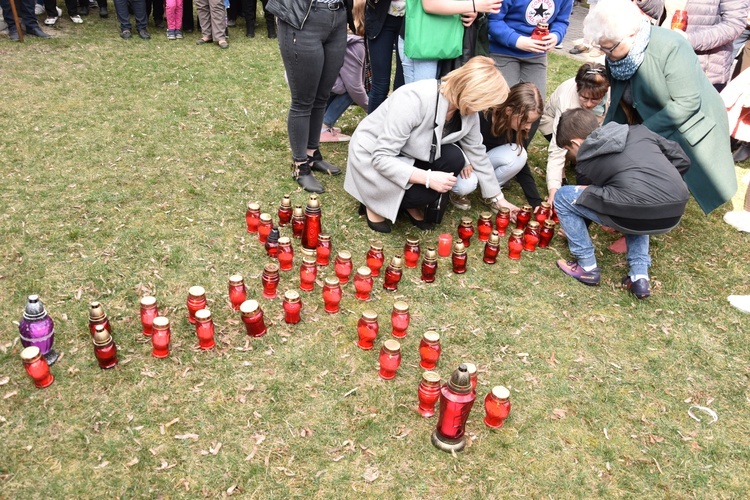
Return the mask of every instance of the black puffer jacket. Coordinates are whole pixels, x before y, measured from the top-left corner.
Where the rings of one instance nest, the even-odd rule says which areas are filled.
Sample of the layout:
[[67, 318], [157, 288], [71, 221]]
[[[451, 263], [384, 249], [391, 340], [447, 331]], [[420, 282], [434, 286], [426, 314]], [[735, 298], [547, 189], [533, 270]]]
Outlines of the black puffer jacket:
[[[314, 0], [269, 0], [265, 10], [275, 15], [280, 20], [299, 30], [303, 29], [304, 24], [308, 17]], [[346, 8], [347, 14], [347, 21], [353, 32], [356, 32], [353, 26], [352, 13], [353, 0], [342, 0]]]
[[576, 157], [576, 172], [592, 181], [575, 202], [600, 214], [604, 223], [627, 234], [655, 234], [667, 232], [677, 224], [684, 213], [689, 196], [689, 191], [681, 176], [688, 171], [690, 160], [679, 145], [652, 132], [642, 125], [624, 125], [611, 122], [591, 133], [581, 146]]

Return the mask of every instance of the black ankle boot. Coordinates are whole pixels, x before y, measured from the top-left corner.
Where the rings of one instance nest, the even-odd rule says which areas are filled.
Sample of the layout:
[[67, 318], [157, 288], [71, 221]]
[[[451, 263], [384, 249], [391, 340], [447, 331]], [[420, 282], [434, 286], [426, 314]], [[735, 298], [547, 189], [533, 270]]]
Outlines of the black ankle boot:
[[267, 21], [267, 35], [269, 39], [275, 39], [277, 38], [276, 25], [274, 21]]
[[319, 150], [315, 150], [314, 155], [308, 155], [308, 163], [312, 163], [312, 170], [313, 170], [325, 173], [329, 175], [337, 175], [341, 174], [341, 170], [337, 167], [324, 160]]
[[312, 174], [310, 161], [298, 165], [293, 164], [293, 177], [304, 190], [315, 193], [323, 193], [325, 190], [319, 181]]

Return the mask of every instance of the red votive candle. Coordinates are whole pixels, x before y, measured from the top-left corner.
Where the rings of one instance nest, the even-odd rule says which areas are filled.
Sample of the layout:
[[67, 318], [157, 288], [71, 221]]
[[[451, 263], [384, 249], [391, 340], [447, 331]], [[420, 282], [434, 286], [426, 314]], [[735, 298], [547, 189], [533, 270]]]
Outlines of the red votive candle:
[[406, 337], [408, 328], [410, 321], [409, 307], [407, 303], [403, 301], [398, 301], [394, 303], [391, 315], [392, 335], [397, 338], [402, 338]]
[[404, 265], [408, 268], [416, 268], [418, 264], [419, 257], [421, 252], [420, 247], [420, 242], [419, 238], [415, 238], [409, 237], [406, 241], [404, 248]]
[[342, 298], [342, 291], [338, 277], [326, 277], [322, 291], [325, 311], [330, 314], [339, 312], [339, 305]]
[[524, 231], [520, 229], [514, 229], [511, 234], [508, 241], [509, 258], [513, 260], [520, 260], [524, 245], [523, 235], [524, 237]]
[[260, 220], [260, 204], [256, 202], [249, 202], [247, 205], [246, 216], [245, 214], [246, 219], [247, 231], [254, 234], [258, 232], [258, 228]]
[[109, 369], [115, 367], [118, 363], [117, 350], [109, 330], [105, 329], [103, 325], [97, 325], [92, 341], [94, 348], [94, 354], [101, 369]]
[[452, 247], [452, 234], [444, 233], [439, 236], [438, 243], [438, 255], [441, 257], [447, 257], [451, 255]]
[[510, 210], [506, 207], [501, 207], [498, 212], [495, 221], [496, 229], [500, 237], [504, 237], [506, 234], [506, 230], [510, 222]]
[[152, 346], [152, 356], [158, 358], [166, 358], [170, 352], [170, 343], [171, 337], [170, 324], [168, 318], [161, 316], [157, 316], [153, 322], [153, 335], [151, 336]]
[[453, 268], [453, 272], [457, 274], [462, 274], [466, 272], [467, 268], [467, 252], [464, 244], [460, 242], [456, 242], [454, 245], [452, 259]]
[[328, 266], [332, 249], [331, 240], [331, 235], [322, 233], [318, 237], [318, 243], [316, 249], [316, 264], [319, 266]]
[[293, 290], [287, 290], [284, 294], [283, 308], [285, 313], [285, 322], [289, 324], [296, 324], [300, 322], [301, 318], [300, 312], [301, 312], [302, 305], [299, 293]]
[[520, 211], [517, 216], [516, 223], [516, 229], [524, 230], [527, 224], [532, 218], [532, 207], [529, 205], [523, 205]]
[[273, 227], [272, 218], [270, 214], [266, 213], [261, 213], [260, 218], [258, 229], [258, 236], [259, 242], [265, 244], [270, 234]]
[[359, 300], [365, 301], [370, 299], [370, 293], [373, 287], [372, 273], [369, 267], [363, 266], [357, 269], [354, 279], [355, 297]]
[[196, 312], [196, 335], [198, 339], [200, 349], [205, 350], [212, 349], [215, 345], [214, 335], [215, 331], [213, 320], [210, 310], [206, 309], [202, 309]]
[[277, 256], [279, 263], [279, 267], [281, 271], [288, 271], [293, 269], [294, 253], [290, 238], [286, 237], [281, 237], [278, 242], [279, 246], [279, 251]]
[[365, 310], [358, 321], [357, 326], [358, 341], [357, 346], [364, 350], [372, 350], [374, 341], [377, 337], [379, 329], [378, 320], [378, 316], [376, 312], [372, 310]]
[[497, 257], [499, 253], [499, 234], [495, 229], [490, 236], [485, 246], [483, 257], [483, 261], [488, 264], [495, 264]]
[[105, 329], [111, 333], [111, 328], [109, 320], [100, 302], [96, 301], [90, 303], [89, 316], [89, 324], [90, 334], [93, 336], [96, 330], [96, 326], [103, 325]]
[[314, 288], [315, 282], [317, 275], [317, 268], [315, 258], [312, 257], [304, 256], [300, 268], [300, 289], [303, 291], [312, 291]]
[[239, 310], [240, 305], [247, 299], [247, 293], [242, 275], [237, 274], [229, 277], [228, 290], [229, 299], [233, 310]]
[[353, 269], [353, 265], [351, 259], [351, 252], [343, 250], [345, 251], [339, 251], [335, 260], [334, 268], [336, 276], [338, 277], [341, 284], [346, 284], [349, 280]]
[[188, 319], [191, 324], [195, 324], [195, 314], [198, 310], [206, 308], [207, 304], [204, 287], [199, 286], [191, 286], [188, 291], [187, 305], [188, 313]]
[[539, 248], [547, 248], [549, 245], [553, 237], [556, 223], [550, 218], [545, 220], [542, 228], [540, 232], [539, 243]]
[[434, 282], [436, 274], [437, 268], [437, 253], [434, 248], [427, 248], [422, 262], [421, 273], [421, 279], [423, 282], [430, 283]]
[[540, 227], [538, 221], [530, 221], [527, 225], [524, 232], [524, 250], [531, 252], [535, 251], [540, 239]]
[[296, 205], [293, 210], [292, 221], [293, 238], [301, 238], [304, 230], [305, 220], [304, 210], [301, 205]]
[[544, 221], [551, 218], [551, 207], [550, 202], [542, 201], [540, 205], [538, 210], [535, 215], [535, 220], [541, 225], [543, 225]]
[[42, 355], [40, 349], [36, 346], [30, 346], [22, 349], [20, 356], [23, 362], [25, 370], [34, 382], [36, 388], [46, 388], [54, 382], [54, 376], [51, 374], [49, 366], [46, 360]]
[[142, 325], [142, 332], [144, 336], [150, 337], [153, 333], [153, 328], [152, 326], [154, 318], [158, 316], [157, 303], [156, 298], [152, 296], [143, 296], [140, 301], [140, 317]]
[[491, 212], [482, 212], [479, 216], [477, 224], [478, 239], [485, 242], [488, 241], [490, 235], [493, 229], [492, 218]]
[[421, 415], [426, 418], [432, 417], [435, 413], [435, 407], [440, 395], [440, 377], [438, 373], [433, 371], [424, 371], [418, 387], [418, 399], [419, 403], [417, 411]]
[[293, 211], [291, 201], [289, 195], [284, 195], [281, 200], [279, 208], [277, 213], [279, 221], [279, 226], [284, 227], [290, 223]]
[[434, 331], [428, 331], [424, 333], [419, 345], [420, 363], [420, 367], [427, 370], [434, 370], [439, 359], [441, 352], [440, 335]]
[[267, 333], [267, 328], [264, 321], [264, 314], [257, 301], [253, 300], [246, 300], [240, 307], [241, 318], [246, 328], [247, 335], [253, 337], [261, 337]]
[[462, 218], [457, 230], [458, 236], [461, 240], [464, 246], [467, 248], [470, 246], [470, 240], [474, 233], [475, 232], [472, 219], [468, 217], [462, 217]]
[[277, 297], [277, 290], [280, 279], [279, 274], [279, 266], [274, 263], [269, 263], [264, 266], [264, 270], [261, 277], [263, 291], [262, 292], [263, 297], [269, 299], [273, 299]]
[[379, 375], [382, 379], [387, 380], [394, 379], [401, 362], [401, 346], [399, 342], [393, 339], [389, 339], [384, 342], [379, 355], [379, 363], [380, 367], [379, 371]]
[[484, 401], [486, 415], [483, 422], [490, 428], [498, 428], [502, 427], [511, 410], [510, 393], [508, 389], [502, 386], [495, 386], [490, 393], [488, 393]]
[[383, 244], [379, 239], [371, 242], [370, 248], [366, 255], [366, 264], [369, 268], [373, 277], [379, 276], [381, 268], [383, 267], [384, 263]]
[[402, 276], [402, 260], [401, 256], [394, 256], [386, 269], [384, 279], [383, 286], [384, 290], [395, 291]]

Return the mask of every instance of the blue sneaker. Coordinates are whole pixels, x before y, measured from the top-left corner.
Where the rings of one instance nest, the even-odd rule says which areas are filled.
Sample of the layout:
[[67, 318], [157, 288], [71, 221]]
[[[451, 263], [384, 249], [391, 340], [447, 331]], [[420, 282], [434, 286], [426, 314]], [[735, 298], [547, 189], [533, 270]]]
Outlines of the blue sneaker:
[[576, 279], [580, 282], [586, 285], [591, 286], [599, 285], [600, 281], [600, 269], [597, 267], [590, 271], [586, 271], [575, 261], [568, 261], [561, 259], [557, 261], [558, 267], [566, 274]]
[[166, 35], [168, 40], [175, 40], [176, 38], [175, 30], [172, 29], [168, 29]]
[[650, 296], [651, 291], [650, 290], [649, 281], [644, 278], [639, 279], [634, 282], [631, 280], [630, 276], [625, 276], [621, 282], [622, 286], [628, 289], [636, 298], [640, 299], [644, 299]]

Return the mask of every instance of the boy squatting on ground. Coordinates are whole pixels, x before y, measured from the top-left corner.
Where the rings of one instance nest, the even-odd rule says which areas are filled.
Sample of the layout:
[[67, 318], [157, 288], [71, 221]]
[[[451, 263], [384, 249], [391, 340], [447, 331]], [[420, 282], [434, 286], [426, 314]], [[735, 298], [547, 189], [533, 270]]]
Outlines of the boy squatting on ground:
[[690, 160], [677, 143], [663, 138], [641, 125], [626, 125], [610, 122], [600, 128], [595, 115], [586, 109], [574, 109], [564, 112], [559, 122], [556, 136], [558, 146], [566, 149], [576, 160], [577, 185], [562, 186], [555, 196], [554, 203], [562, 228], [567, 236], [570, 250], [576, 261], [557, 260], [557, 265], [566, 274], [587, 285], [598, 285], [600, 281], [600, 270], [597, 265], [593, 244], [588, 232], [586, 220], [617, 229], [625, 235], [629, 268], [629, 274], [622, 279], [622, 285], [640, 299], [650, 296], [648, 268], [651, 264], [649, 252], [649, 235], [665, 233], [676, 227], [685, 210], [689, 194], [688, 188], [682, 178], [690, 166]]

